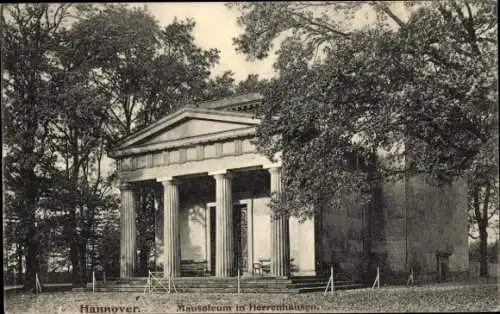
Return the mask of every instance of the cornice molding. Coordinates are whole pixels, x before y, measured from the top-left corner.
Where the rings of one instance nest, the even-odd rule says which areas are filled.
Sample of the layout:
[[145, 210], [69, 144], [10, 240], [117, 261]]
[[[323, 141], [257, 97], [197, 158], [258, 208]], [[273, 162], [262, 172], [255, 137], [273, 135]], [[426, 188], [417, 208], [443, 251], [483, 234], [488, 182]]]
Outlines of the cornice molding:
[[158, 151], [170, 150], [176, 148], [190, 147], [202, 144], [213, 143], [246, 137], [255, 136], [256, 132], [256, 126], [249, 127], [232, 130], [213, 133], [203, 135], [180, 139], [133, 147], [113, 151], [112, 158], [123, 157], [134, 155], [138, 155]]
[[119, 156], [121, 151], [126, 149], [135, 144], [152, 136], [161, 131], [186, 119], [200, 119], [245, 124], [251, 126], [257, 126], [261, 120], [257, 118], [252, 114], [232, 111], [224, 111], [213, 109], [187, 107], [183, 107], [177, 111], [161, 119], [147, 127], [119, 141], [114, 149], [109, 153], [110, 157]]

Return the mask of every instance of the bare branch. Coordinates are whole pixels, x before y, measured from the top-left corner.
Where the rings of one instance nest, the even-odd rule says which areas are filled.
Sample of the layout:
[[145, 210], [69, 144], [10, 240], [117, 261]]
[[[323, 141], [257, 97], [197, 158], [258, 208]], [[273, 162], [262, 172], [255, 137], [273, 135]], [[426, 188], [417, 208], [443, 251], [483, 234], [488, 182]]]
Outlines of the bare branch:
[[497, 215], [497, 213], [499, 210], [498, 205], [494, 211], [492, 211], [492, 212], [487, 218], [488, 222], [496, 213]]
[[372, 4], [376, 7], [378, 8], [388, 16], [401, 27], [403, 27], [405, 24], [397, 15], [393, 13], [387, 5], [378, 1], [373, 1]]
[[291, 15], [303, 20], [312, 25], [314, 25], [320, 28], [323, 28], [328, 31], [336, 35], [339, 35], [343, 37], [348, 37], [350, 34], [335, 29], [331, 26], [324, 23], [323, 24], [315, 21], [314, 20], [307, 17], [303, 14], [300, 14], [296, 12], [292, 12]]
[[111, 107], [110, 109], [109, 107], [108, 112], [109, 112], [113, 115], [116, 120], [121, 126], [122, 127], [125, 129], [126, 129], [126, 125], [125, 124], [118, 116]]

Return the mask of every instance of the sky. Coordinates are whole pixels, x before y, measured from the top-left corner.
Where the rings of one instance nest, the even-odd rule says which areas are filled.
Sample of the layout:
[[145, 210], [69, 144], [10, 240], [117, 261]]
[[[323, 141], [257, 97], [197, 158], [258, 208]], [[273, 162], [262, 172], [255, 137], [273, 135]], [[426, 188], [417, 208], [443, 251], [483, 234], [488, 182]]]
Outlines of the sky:
[[[236, 81], [243, 80], [250, 74], [258, 74], [262, 78], [271, 78], [274, 74], [272, 66], [274, 59], [274, 54], [262, 61], [257, 61], [253, 62], [245, 60], [245, 56], [236, 52], [235, 48], [232, 44], [232, 38], [243, 32], [243, 28], [237, 25], [236, 19], [239, 13], [235, 10], [229, 10], [222, 2], [199, 2], [177, 3], [173, 2], [165, 3], [158, 3], [146, 3], [148, 9], [163, 26], [170, 24], [176, 16], [180, 21], [188, 17], [193, 18], [196, 23], [194, 31], [195, 42], [204, 49], [211, 48], [217, 48], [221, 51], [220, 56], [220, 64], [214, 68], [212, 74], [217, 75], [229, 70], [233, 70]], [[145, 3], [136, 3], [137, 6], [143, 6]]]
[[[237, 25], [237, 19], [239, 12], [235, 9], [230, 9], [225, 6], [223, 2], [154, 2], [152, 3], [134, 3], [129, 5], [142, 7], [145, 5], [163, 27], [171, 23], [175, 17], [182, 20], [189, 17], [195, 20], [196, 26], [194, 30], [195, 43], [205, 49], [212, 48], [217, 48], [221, 51], [220, 56], [220, 64], [213, 69], [212, 75], [215, 76], [229, 70], [233, 71], [236, 81], [242, 80], [246, 79], [249, 74], [258, 74], [260, 78], [269, 78], [275, 75], [272, 65], [276, 59], [276, 55], [272, 52], [266, 59], [259, 61], [247, 61], [244, 55], [236, 52], [235, 47], [232, 43], [232, 38], [244, 32], [243, 28]], [[356, 19], [349, 25], [355, 28], [364, 26], [375, 21], [375, 18], [371, 10], [365, 7], [358, 12]], [[391, 3], [391, 10], [404, 20], [408, 17], [408, 13], [404, 7], [402, 1], [395, 1]]]

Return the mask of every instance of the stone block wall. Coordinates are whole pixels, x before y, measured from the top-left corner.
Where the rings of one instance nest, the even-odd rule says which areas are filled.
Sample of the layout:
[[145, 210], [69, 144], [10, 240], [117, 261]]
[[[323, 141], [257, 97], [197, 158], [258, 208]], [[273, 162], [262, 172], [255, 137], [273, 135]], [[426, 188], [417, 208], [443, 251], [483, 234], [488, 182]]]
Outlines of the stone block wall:
[[435, 185], [427, 181], [424, 176], [415, 176], [409, 179], [383, 183], [380, 198], [380, 209], [372, 208], [371, 227], [371, 253], [384, 270], [396, 273], [407, 272], [413, 267], [415, 273], [424, 275], [435, 274], [437, 270], [437, 253], [450, 254], [448, 263], [450, 272], [465, 272], [468, 268], [467, 200], [467, 190], [464, 180], [459, 180], [450, 185]]
[[290, 258], [293, 259], [292, 263], [294, 266], [294, 275], [316, 275], [315, 236], [315, 219], [308, 219], [304, 221], [291, 217], [289, 222], [290, 238]]
[[316, 233], [317, 239], [317, 256], [318, 264], [317, 262], [318, 271], [329, 272], [330, 267], [334, 266], [334, 272], [341, 272], [353, 274], [362, 273], [364, 270], [364, 252], [366, 248], [364, 242], [365, 234], [364, 227], [366, 218], [362, 208], [354, 203], [349, 206], [344, 206], [336, 209], [332, 208], [327, 205], [323, 205], [321, 216], [316, 219], [316, 226], [318, 229]]

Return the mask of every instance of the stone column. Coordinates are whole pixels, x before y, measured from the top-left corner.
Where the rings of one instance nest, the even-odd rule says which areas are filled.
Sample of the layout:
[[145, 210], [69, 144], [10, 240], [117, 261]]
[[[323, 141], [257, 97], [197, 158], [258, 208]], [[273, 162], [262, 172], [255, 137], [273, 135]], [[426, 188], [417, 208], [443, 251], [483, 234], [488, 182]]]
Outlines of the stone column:
[[180, 244], [179, 221], [179, 200], [178, 187], [174, 179], [170, 178], [161, 182], [164, 188], [164, 215], [163, 219], [164, 223], [164, 277], [169, 277], [169, 275], [176, 277], [180, 276]]
[[[271, 274], [274, 276], [288, 276], [290, 273], [290, 260], [289, 225], [288, 216], [278, 216], [271, 212]], [[278, 197], [282, 190], [281, 171], [281, 167], [270, 167], [268, 170], [270, 174], [270, 190], [273, 197]]]
[[216, 262], [216, 276], [223, 277], [233, 276], [234, 261], [233, 232], [233, 216], [231, 179], [230, 174], [224, 172], [219, 173], [214, 173], [213, 175], [216, 181]]
[[136, 222], [135, 199], [133, 185], [129, 183], [125, 182], [120, 185], [121, 195], [121, 208], [120, 223], [121, 227], [120, 250], [120, 278], [132, 277], [134, 273], [136, 261]]

